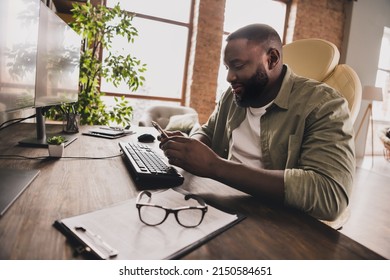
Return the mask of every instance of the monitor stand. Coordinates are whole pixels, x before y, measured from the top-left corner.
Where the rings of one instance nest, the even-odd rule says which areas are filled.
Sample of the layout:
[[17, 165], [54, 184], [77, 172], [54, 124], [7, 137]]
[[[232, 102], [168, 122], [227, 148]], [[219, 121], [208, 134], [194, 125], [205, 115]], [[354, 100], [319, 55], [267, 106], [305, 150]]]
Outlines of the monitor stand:
[[[35, 138], [33, 137], [21, 140], [17, 143], [22, 146], [33, 147], [38, 147], [43, 148], [48, 147], [48, 145], [46, 141], [47, 137], [53, 136], [51, 135], [46, 135], [45, 120], [44, 113], [43, 115], [42, 108], [38, 107], [37, 109], [36, 107], [36, 136]], [[60, 135], [64, 137], [65, 139], [65, 147], [72, 143], [73, 141], [77, 139], [77, 137], [73, 135], [66, 134], [61, 132], [62, 133], [56, 133], [52, 135]]]
[[12, 169], [0, 168], [0, 217], [4, 215], [7, 210], [13, 203], [31, 183], [38, 175], [40, 171], [38, 170], [26, 170]]

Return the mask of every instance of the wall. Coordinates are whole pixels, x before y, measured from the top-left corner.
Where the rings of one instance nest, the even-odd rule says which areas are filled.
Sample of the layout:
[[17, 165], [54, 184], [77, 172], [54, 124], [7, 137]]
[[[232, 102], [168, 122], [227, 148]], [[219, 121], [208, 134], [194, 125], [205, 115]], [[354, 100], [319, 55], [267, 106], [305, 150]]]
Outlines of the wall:
[[377, 66], [378, 66], [379, 54], [381, 42], [384, 26], [390, 27], [390, 0], [359, 0], [352, 3], [353, 7], [350, 30], [347, 39], [347, 49], [345, 62], [355, 69], [359, 76], [363, 85], [375, 85]]
[[294, 30], [293, 41], [301, 39], [312, 38], [319, 38], [327, 40], [334, 43], [339, 49], [341, 52], [343, 39], [345, 20], [345, 5], [347, 1], [341, 0], [319, 0], [315, 1], [309, 0], [300, 0], [298, 1], [294, 1], [297, 6], [295, 25]]
[[196, 109], [199, 115], [200, 122], [205, 122], [215, 107], [215, 99], [217, 87], [217, 81], [220, 62], [220, 58], [222, 43], [224, 15], [225, 0], [198, 0], [196, 4], [195, 20], [193, 29], [194, 33], [192, 40], [191, 60], [188, 78], [187, 82], [188, 86], [186, 95], [188, 100], [186, 104]]

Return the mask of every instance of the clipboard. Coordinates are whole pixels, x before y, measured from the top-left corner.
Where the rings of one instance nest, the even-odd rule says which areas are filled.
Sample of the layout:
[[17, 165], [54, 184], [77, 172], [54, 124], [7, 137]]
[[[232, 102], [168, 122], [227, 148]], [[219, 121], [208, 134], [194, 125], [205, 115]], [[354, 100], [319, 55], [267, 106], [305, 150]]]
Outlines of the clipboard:
[[[165, 222], [157, 226], [148, 226], [140, 221], [136, 204], [136, 197], [103, 209], [55, 221], [53, 225], [73, 243], [77, 252], [87, 253], [87, 256], [98, 259], [123, 260], [139, 260], [178, 259], [246, 218], [242, 214], [228, 213], [208, 204], [208, 210], [201, 224], [194, 228], [186, 228], [179, 225], [173, 215], [169, 215]], [[174, 189], [152, 192], [155, 203], [166, 203], [171, 205], [180, 202], [184, 205], [188, 202], [184, 200], [185, 194]]]

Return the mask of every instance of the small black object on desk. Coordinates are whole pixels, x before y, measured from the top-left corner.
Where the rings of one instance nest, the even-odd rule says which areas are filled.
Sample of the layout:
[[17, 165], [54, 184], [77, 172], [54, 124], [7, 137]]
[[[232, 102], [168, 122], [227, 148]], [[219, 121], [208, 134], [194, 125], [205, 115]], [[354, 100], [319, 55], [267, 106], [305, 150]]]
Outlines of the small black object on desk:
[[155, 138], [152, 134], [144, 133], [146, 134], [140, 134], [142, 135], [138, 136], [138, 140], [139, 142], [148, 143], [152, 142], [156, 139]]

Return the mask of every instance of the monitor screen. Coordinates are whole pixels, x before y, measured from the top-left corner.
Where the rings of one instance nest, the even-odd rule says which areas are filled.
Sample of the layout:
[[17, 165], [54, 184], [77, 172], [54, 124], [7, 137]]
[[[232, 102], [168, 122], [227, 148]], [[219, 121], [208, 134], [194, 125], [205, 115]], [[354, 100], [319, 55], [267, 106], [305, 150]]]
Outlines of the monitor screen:
[[[46, 146], [46, 138], [43, 112], [42, 108], [55, 105], [74, 102], [78, 101], [79, 81], [79, 73], [81, 37], [40, 0], [0, 0], [0, 123], [19, 115], [27, 108], [36, 108], [37, 135], [21, 140], [18, 144], [33, 146]], [[30, 110], [29, 114], [35, 113]]]
[[[38, 48], [39, 5], [33, 1], [24, 1], [2, 0], [0, 3], [0, 112], [11, 112], [25, 108], [30, 108], [34, 106], [35, 92], [36, 66], [36, 60]], [[4, 113], [3, 118], [6, 118]]]
[[76, 102], [78, 98], [79, 67], [81, 39], [79, 35], [72, 30], [64, 21], [42, 3], [41, 4], [39, 19], [38, 42], [36, 66], [35, 106], [36, 107], [43, 107], [63, 103]]

